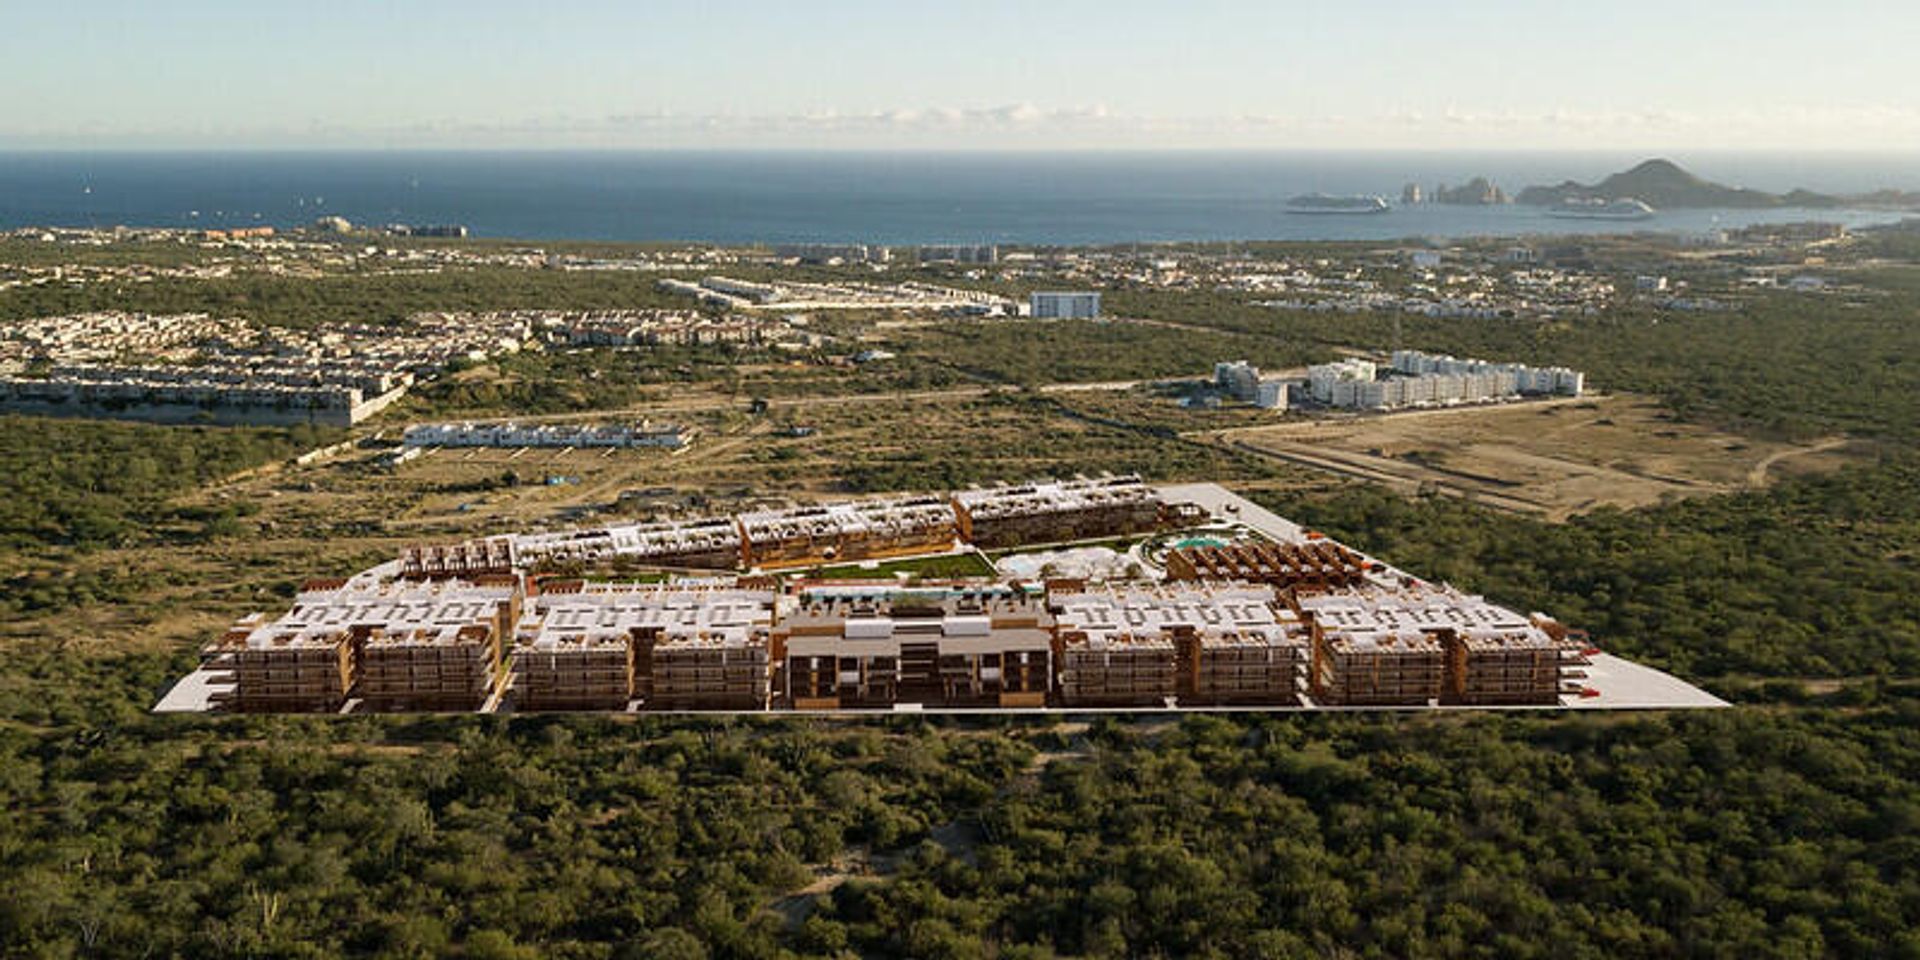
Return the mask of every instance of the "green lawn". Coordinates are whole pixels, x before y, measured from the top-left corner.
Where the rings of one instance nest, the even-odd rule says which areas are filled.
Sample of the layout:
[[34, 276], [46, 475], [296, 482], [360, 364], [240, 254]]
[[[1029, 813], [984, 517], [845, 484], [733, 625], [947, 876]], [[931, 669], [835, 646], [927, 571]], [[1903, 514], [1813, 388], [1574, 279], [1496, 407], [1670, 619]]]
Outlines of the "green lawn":
[[821, 569], [815, 575], [823, 579], [864, 579], [892, 577], [903, 572], [911, 576], [938, 579], [947, 578], [993, 576], [993, 566], [978, 554], [969, 552], [964, 554], [909, 558], [882, 562], [871, 568], [854, 563]]

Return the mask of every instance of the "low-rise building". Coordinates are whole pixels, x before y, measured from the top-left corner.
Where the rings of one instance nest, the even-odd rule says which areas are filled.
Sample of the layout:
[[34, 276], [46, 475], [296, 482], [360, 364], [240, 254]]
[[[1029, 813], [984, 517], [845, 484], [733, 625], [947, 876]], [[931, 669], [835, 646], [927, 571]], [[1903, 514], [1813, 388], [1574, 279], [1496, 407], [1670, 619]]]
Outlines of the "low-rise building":
[[447, 544], [415, 544], [404, 548], [401, 554], [400, 577], [412, 579], [466, 578], [483, 575], [513, 575], [517, 569], [519, 562], [513, 537], [499, 536]]
[[1255, 398], [1261, 381], [1259, 368], [1243, 360], [1228, 362], [1216, 362], [1214, 369], [1214, 387], [1234, 399], [1251, 402]]
[[1309, 393], [1313, 400], [1325, 404], [1341, 405], [1335, 401], [1336, 387], [1341, 384], [1356, 384], [1371, 383], [1376, 379], [1377, 371], [1374, 363], [1363, 359], [1351, 358], [1329, 363], [1310, 366], [1307, 371]]
[[1544, 615], [1525, 616], [1447, 587], [1412, 585], [1396, 590], [1374, 589], [1294, 595], [1291, 605], [1312, 644], [1311, 691], [1316, 702], [1336, 705], [1505, 704], [1554, 704], [1566, 690], [1569, 672], [1583, 662], [1581, 651], [1564, 628]]
[[722, 570], [736, 569], [744, 564], [743, 543], [738, 525], [732, 518], [719, 517], [694, 520], [613, 526], [546, 533], [517, 535], [514, 540], [518, 556], [536, 567], [621, 560], [644, 566]]
[[1253, 400], [1254, 405], [1264, 409], [1284, 411], [1288, 408], [1290, 387], [1287, 381], [1279, 379], [1264, 379], [1257, 384]]
[[1258, 368], [1243, 360], [1228, 362], [1216, 362], [1214, 369], [1214, 388], [1232, 398], [1253, 404], [1264, 409], [1285, 410], [1288, 404], [1288, 385], [1285, 380], [1262, 377]]
[[1463, 359], [1408, 350], [1396, 350], [1385, 378], [1371, 361], [1352, 359], [1308, 367], [1309, 393], [1315, 401], [1332, 407], [1367, 410], [1387, 410], [1407, 407], [1498, 400], [1541, 395], [1580, 396], [1584, 390], [1584, 374], [1564, 367], [1532, 367], [1520, 364]]
[[1297, 704], [1307, 658], [1307, 637], [1288, 625], [1271, 586], [1197, 584], [1154, 586], [1125, 584], [1092, 591], [1073, 584], [1048, 592], [1047, 604], [1056, 621], [1059, 699], [1063, 706], [1168, 706], [1176, 702]]
[[656, 448], [679, 449], [687, 445], [690, 432], [682, 426], [647, 422], [616, 424], [522, 424], [511, 422], [466, 422], [419, 424], [408, 427], [402, 436], [406, 446], [433, 447]]
[[398, 580], [383, 582], [311, 581], [299, 592], [289, 613], [270, 621], [259, 615], [241, 621], [203, 652], [204, 665], [234, 684], [230, 702], [237, 710], [338, 709], [352, 696], [371, 709], [473, 710], [482, 706], [497, 686], [502, 645], [518, 618], [523, 593], [516, 577], [424, 582]]
[[520, 622], [514, 650], [515, 704], [528, 709], [622, 709], [637, 700], [643, 709], [766, 709], [771, 673], [769, 648], [776, 598], [774, 591], [726, 585], [704, 586], [573, 582], [542, 585]]
[[952, 547], [957, 531], [952, 505], [942, 496], [928, 495], [893, 499], [806, 505], [780, 510], [745, 513], [738, 517], [743, 543], [743, 566], [770, 569], [925, 552]]
[[980, 547], [993, 548], [1118, 536], [1153, 531], [1161, 522], [1163, 506], [1160, 496], [1135, 474], [1005, 485], [956, 492], [952, 498], [962, 538]]
[[1171, 548], [1166, 555], [1165, 566], [1168, 580], [1219, 583], [1258, 583], [1282, 590], [1321, 591], [1359, 586], [1366, 582], [1370, 564], [1351, 550], [1331, 540], [1322, 539], [1292, 544], [1261, 541]]
[[1052, 676], [1052, 621], [1039, 597], [995, 589], [958, 590], [938, 596], [905, 592], [808, 598], [777, 630], [775, 644], [780, 653], [780, 694], [785, 704], [799, 710], [891, 706], [899, 702], [946, 706], [1045, 707]]
[[1029, 312], [1031, 317], [1038, 319], [1098, 319], [1101, 314], [1101, 294], [1096, 291], [1042, 291], [1031, 293], [1029, 300]]
[[952, 263], [989, 265], [997, 263], [999, 259], [998, 247], [990, 244], [972, 245], [958, 244], [960, 245], [923, 245], [916, 249], [918, 260], [923, 263], [936, 263], [947, 262]]
[[886, 263], [892, 260], [892, 250], [886, 246], [855, 244], [800, 243], [775, 245], [772, 252], [776, 258], [808, 264], [863, 263]]
[[1579, 396], [1584, 392], [1584, 373], [1564, 367], [1535, 367], [1523, 364], [1464, 359], [1409, 350], [1397, 350], [1392, 353], [1391, 367], [1396, 373], [1413, 376], [1440, 375], [1483, 379], [1463, 381], [1467, 399], [1495, 397], [1513, 393]]

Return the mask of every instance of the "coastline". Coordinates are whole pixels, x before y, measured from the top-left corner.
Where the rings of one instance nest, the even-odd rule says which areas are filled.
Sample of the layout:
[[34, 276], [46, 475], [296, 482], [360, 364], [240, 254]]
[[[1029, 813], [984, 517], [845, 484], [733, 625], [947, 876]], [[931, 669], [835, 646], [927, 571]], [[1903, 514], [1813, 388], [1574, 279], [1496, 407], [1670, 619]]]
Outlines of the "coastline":
[[[1571, 177], [1591, 178], [1621, 165], [1616, 155], [1348, 153], [1137, 153], [1120, 155], [989, 153], [440, 152], [136, 153], [0, 153], [0, 228], [143, 226], [216, 229], [265, 224], [282, 230], [337, 215], [358, 224], [449, 223], [468, 225], [475, 237], [537, 241], [675, 242], [728, 244], [818, 242], [1079, 245], [1178, 242], [1357, 241], [1624, 233], [1699, 234], [1754, 224], [1814, 220], [1859, 227], [1902, 220], [1908, 211], [1859, 208], [1669, 209], [1644, 222], [1553, 219], [1542, 207], [1421, 205], [1361, 216], [1287, 216], [1287, 198], [1306, 193], [1398, 195], [1403, 185], [1486, 176], [1508, 189]], [[1770, 179], [1749, 181], [1774, 190], [1804, 183], [1837, 194], [1895, 185], [1887, 157], [1746, 159], [1777, 166]], [[1718, 177], [1742, 167], [1732, 159], [1698, 165]]]

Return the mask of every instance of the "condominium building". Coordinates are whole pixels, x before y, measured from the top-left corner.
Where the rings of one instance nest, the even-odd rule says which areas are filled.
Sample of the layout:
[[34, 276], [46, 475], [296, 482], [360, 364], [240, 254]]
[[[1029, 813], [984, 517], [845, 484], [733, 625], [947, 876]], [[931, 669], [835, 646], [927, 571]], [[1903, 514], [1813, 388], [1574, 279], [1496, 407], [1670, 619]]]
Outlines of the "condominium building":
[[1444, 586], [1410, 585], [1397, 590], [1379, 589], [1328, 592], [1294, 597], [1293, 608], [1312, 643], [1311, 692], [1317, 703], [1371, 705], [1556, 703], [1583, 658], [1566, 629], [1543, 615], [1525, 616]]
[[1032, 317], [1038, 319], [1095, 319], [1101, 315], [1101, 293], [1089, 291], [1045, 291], [1031, 293], [1029, 300], [1029, 312]]
[[1534, 367], [1522, 364], [1463, 359], [1411, 350], [1395, 350], [1390, 365], [1396, 373], [1415, 376], [1436, 375], [1466, 378], [1496, 378], [1473, 381], [1479, 389], [1524, 394], [1553, 394], [1579, 397], [1584, 390], [1584, 373], [1564, 367]]
[[533, 566], [622, 560], [641, 565], [680, 568], [728, 570], [743, 566], [743, 544], [738, 524], [731, 518], [723, 517], [678, 522], [626, 525], [548, 533], [519, 535], [513, 538], [518, 555]]
[[770, 675], [769, 645], [777, 596], [770, 590], [723, 586], [573, 583], [543, 584], [519, 624], [513, 656], [515, 705], [529, 709], [620, 709], [635, 701], [651, 709], [764, 709], [768, 704]]
[[1252, 403], [1264, 409], [1286, 410], [1289, 387], [1284, 380], [1263, 379], [1258, 368], [1245, 361], [1216, 362], [1214, 369], [1214, 387], [1234, 399]]
[[947, 499], [936, 494], [886, 500], [860, 501], [808, 505], [781, 510], [746, 513], [737, 517], [743, 541], [742, 564], [746, 567], [776, 568], [927, 552], [952, 547], [957, 532], [954, 511]]
[[1161, 497], [1135, 474], [995, 486], [955, 492], [952, 498], [961, 536], [969, 542], [989, 549], [1031, 543], [1058, 542], [1150, 532], [1160, 524], [1163, 508]]
[[1366, 582], [1370, 564], [1348, 548], [1325, 539], [1292, 544], [1257, 541], [1228, 544], [1176, 547], [1167, 552], [1165, 564], [1168, 580], [1217, 583], [1257, 583], [1283, 590], [1319, 591], [1359, 586]]
[[1046, 706], [1052, 672], [1052, 619], [1038, 597], [992, 589], [962, 590], [942, 596], [898, 592], [809, 598], [777, 628], [775, 646], [780, 652], [780, 696], [795, 710], [889, 705], [899, 702], [952, 706], [1036, 707]]
[[1330, 363], [1308, 366], [1308, 391], [1313, 400], [1322, 404], [1343, 405], [1336, 402], [1335, 395], [1336, 388], [1343, 384], [1360, 384], [1371, 383], [1376, 379], [1377, 371], [1375, 364], [1370, 361], [1356, 358], [1350, 358]]
[[1273, 588], [1248, 585], [1162, 585], [1127, 584], [1091, 590], [1067, 586], [1049, 593], [1047, 603], [1056, 621], [1059, 699], [1063, 706], [1163, 706], [1175, 702], [1296, 704], [1306, 663], [1307, 638], [1284, 623]]
[[204, 665], [233, 684], [231, 703], [238, 710], [339, 709], [350, 695], [372, 709], [476, 709], [497, 687], [503, 640], [518, 619], [522, 592], [516, 577], [426, 582], [399, 580], [381, 582], [311, 581], [299, 592], [289, 613], [270, 621], [258, 615], [241, 621], [202, 652]]
[[1253, 401], [1260, 385], [1260, 370], [1244, 360], [1231, 362], [1217, 362], [1214, 367], [1214, 384], [1217, 389], [1235, 399], [1245, 401]]
[[954, 263], [991, 265], [999, 261], [999, 251], [996, 245], [922, 245], [917, 250], [918, 260], [923, 263], [949, 262]]

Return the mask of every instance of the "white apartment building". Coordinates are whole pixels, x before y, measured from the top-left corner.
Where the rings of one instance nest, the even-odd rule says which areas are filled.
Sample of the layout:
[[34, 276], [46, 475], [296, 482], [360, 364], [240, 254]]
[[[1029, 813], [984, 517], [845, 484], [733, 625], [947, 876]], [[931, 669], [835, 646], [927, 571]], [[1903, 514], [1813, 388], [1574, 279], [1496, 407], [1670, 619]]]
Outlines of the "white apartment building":
[[1100, 317], [1101, 305], [1101, 296], [1099, 292], [1075, 292], [1048, 291], [1032, 293], [1030, 297], [1030, 316], [1039, 319], [1094, 319]]

